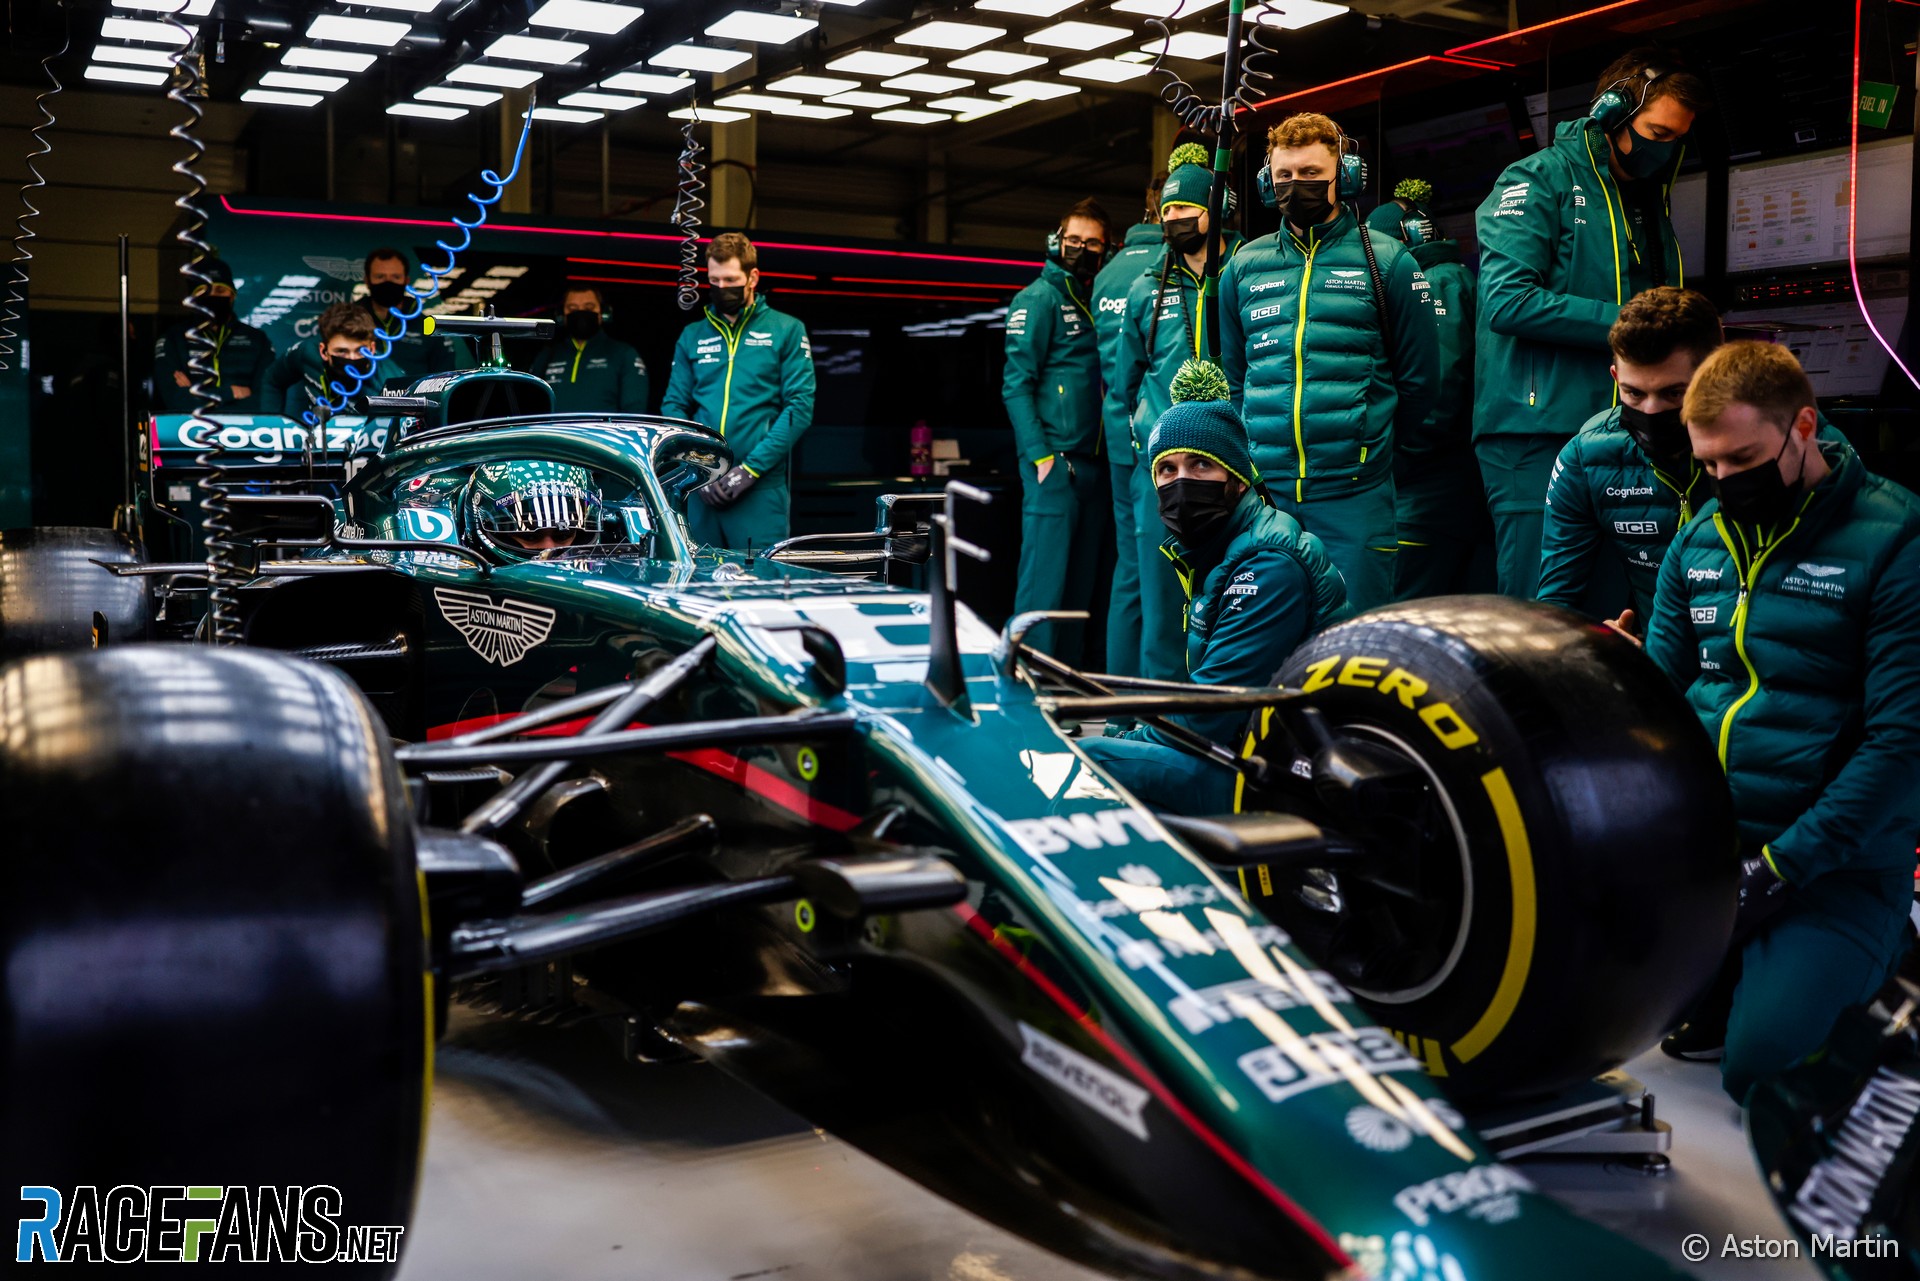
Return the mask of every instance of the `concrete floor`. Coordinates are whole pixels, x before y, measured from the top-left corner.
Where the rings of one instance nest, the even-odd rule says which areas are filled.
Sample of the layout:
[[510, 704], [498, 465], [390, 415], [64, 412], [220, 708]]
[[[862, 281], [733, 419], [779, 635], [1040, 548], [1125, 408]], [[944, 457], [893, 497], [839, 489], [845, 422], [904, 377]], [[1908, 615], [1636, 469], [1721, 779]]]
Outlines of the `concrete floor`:
[[[594, 1032], [534, 1027], [460, 1013], [438, 1059], [426, 1167], [399, 1281], [620, 1278], [624, 1281], [1085, 1281], [1095, 1276], [965, 1213], [701, 1064], [628, 1068]], [[1659, 1177], [1590, 1161], [1530, 1160], [1523, 1165], [1535, 1182], [1581, 1212], [1681, 1264], [1681, 1239], [1697, 1230], [1712, 1238], [1714, 1256], [1686, 1267], [1705, 1281], [1815, 1281], [1811, 1263], [1718, 1258], [1724, 1236], [1786, 1236], [1759, 1182], [1732, 1104], [1720, 1092], [1714, 1067], [1675, 1063], [1654, 1052], [1628, 1066], [1656, 1094], [1658, 1112], [1675, 1126], [1671, 1171]]]

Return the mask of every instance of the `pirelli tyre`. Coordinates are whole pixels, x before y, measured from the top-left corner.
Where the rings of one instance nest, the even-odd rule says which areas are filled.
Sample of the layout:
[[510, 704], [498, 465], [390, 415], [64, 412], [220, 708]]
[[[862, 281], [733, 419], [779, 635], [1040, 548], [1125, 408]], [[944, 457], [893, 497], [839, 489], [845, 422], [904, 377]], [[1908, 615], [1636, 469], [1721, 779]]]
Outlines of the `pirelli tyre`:
[[43, 1204], [51, 1220], [32, 1248], [63, 1250], [66, 1260], [344, 1261], [355, 1276], [390, 1275], [416, 1188], [431, 1060], [426, 935], [406, 796], [380, 724], [346, 680], [330, 670], [258, 651], [140, 644], [84, 654], [43, 654], [0, 667], [0, 854], [7, 873], [0, 929], [7, 978], [0, 1083], [5, 1092], [5, 1164], [24, 1188], [23, 1220]]
[[[1626, 640], [1555, 607], [1485, 596], [1429, 599], [1378, 609], [1317, 635], [1288, 659], [1278, 683], [1309, 693], [1325, 724], [1401, 771], [1402, 781], [1363, 813], [1313, 815], [1360, 837], [1367, 852], [1338, 870], [1251, 869], [1244, 878], [1250, 896], [1356, 994], [1361, 1003], [1463, 1101], [1545, 1093], [1610, 1070], [1670, 1030], [1717, 970], [1730, 937], [1737, 871], [1730, 797], [1711, 744], [1682, 698], [1657, 669]], [[1314, 810], [1307, 760], [1292, 761], [1289, 796], [1241, 794], [1241, 808]], [[1255, 716], [1246, 747], [1287, 765], [1292, 756], [1273, 712]]]
[[142, 558], [137, 548], [120, 533], [100, 528], [54, 526], [0, 531], [0, 661], [37, 652], [98, 648], [106, 644], [140, 640], [148, 637], [151, 615], [151, 580], [143, 576], [118, 577], [95, 562], [138, 563]]

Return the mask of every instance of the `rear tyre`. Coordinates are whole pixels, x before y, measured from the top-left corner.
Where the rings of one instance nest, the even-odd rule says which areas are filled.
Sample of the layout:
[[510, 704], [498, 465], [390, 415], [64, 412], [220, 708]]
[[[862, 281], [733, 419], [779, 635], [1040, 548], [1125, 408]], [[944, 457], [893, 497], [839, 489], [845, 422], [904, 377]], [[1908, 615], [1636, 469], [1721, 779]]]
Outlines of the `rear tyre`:
[[[341, 1227], [405, 1225], [414, 1195], [431, 1064], [425, 931], [406, 795], [377, 719], [343, 678], [327, 669], [251, 651], [153, 644], [82, 655], [43, 655], [0, 668], [0, 807], [7, 885], [0, 925], [6, 967], [5, 1158], [25, 1181], [57, 1188], [182, 1185], [336, 1188]], [[393, 1264], [372, 1263], [360, 1275], [387, 1275]]]
[[0, 531], [0, 661], [39, 652], [98, 648], [148, 638], [151, 616], [151, 580], [145, 577], [117, 577], [94, 561], [122, 564], [139, 563], [143, 558], [129, 539], [111, 530], [85, 527], [44, 527]]
[[[1550, 1092], [1611, 1069], [1658, 1040], [1713, 977], [1730, 937], [1737, 863], [1730, 797], [1713, 748], [1690, 709], [1661, 673], [1626, 641], [1556, 608], [1491, 596], [1427, 599], [1379, 609], [1314, 637], [1287, 661], [1278, 683], [1310, 692], [1331, 726], [1408, 766], [1411, 785], [1387, 812], [1361, 819], [1391, 874], [1250, 872], [1248, 893], [1462, 1100]], [[1287, 762], [1292, 754], [1271, 713], [1255, 717], [1247, 749]], [[1294, 794], [1242, 794], [1242, 809], [1314, 809]], [[1354, 819], [1314, 814], [1337, 826]]]

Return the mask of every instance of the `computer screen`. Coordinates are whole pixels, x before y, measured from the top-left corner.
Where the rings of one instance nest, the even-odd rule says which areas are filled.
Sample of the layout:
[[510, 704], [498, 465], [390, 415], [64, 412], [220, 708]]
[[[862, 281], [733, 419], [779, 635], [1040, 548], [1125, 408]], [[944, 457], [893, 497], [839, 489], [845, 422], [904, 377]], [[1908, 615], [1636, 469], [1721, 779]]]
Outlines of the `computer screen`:
[[1686, 279], [1690, 284], [1707, 274], [1707, 175], [1703, 171], [1681, 175], [1675, 182], [1670, 195], [1670, 214]]
[[[1879, 395], [1889, 367], [1888, 353], [1873, 337], [1856, 303], [1848, 302], [1814, 306], [1755, 307], [1728, 311], [1723, 318], [1729, 339], [1758, 339], [1782, 343], [1795, 353], [1820, 398]], [[1867, 284], [1867, 307], [1884, 337], [1898, 345], [1906, 322], [1905, 272], [1899, 272], [1900, 287], [1882, 292]]]
[[[1734, 166], [1729, 170], [1727, 264], [1728, 273], [1780, 270], [1841, 262], [1847, 258], [1848, 213], [1851, 200], [1848, 151], [1843, 148], [1779, 160]], [[1868, 143], [1860, 149], [1858, 172], [1860, 191], [1857, 232], [1857, 257], [1863, 261], [1898, 257], [1909, 253], [1912, 164], [1911, 140], [1903, 138]]]

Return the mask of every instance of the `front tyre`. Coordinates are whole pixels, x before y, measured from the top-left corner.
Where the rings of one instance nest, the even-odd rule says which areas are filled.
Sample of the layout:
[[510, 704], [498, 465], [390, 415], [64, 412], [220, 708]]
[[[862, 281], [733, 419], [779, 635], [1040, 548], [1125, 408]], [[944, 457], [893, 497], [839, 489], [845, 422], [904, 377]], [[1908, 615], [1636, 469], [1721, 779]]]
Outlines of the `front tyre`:
[[148, 638], [152, 613], [151, 579], [143, 576], [117, 577], [100, 563], [133, 564], [143, 559], [137, 547], [121, 533], [90, 527], [39, 527], [0, 531], [0, 661], [42, 652], [96, 648]]

